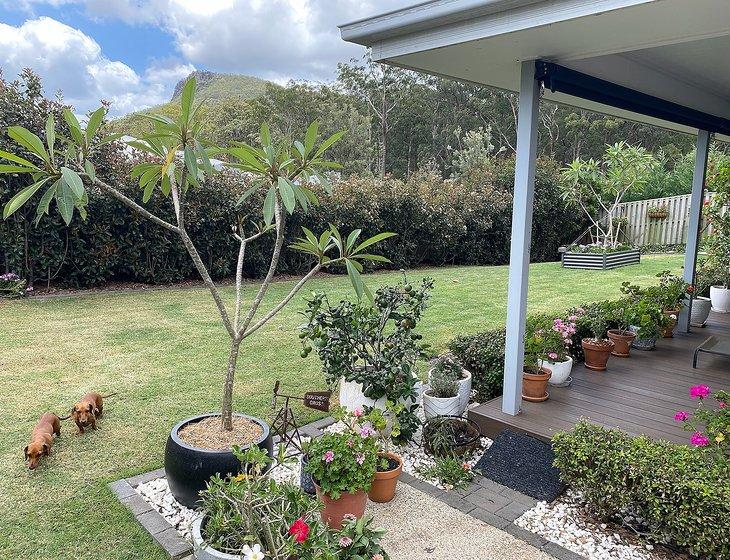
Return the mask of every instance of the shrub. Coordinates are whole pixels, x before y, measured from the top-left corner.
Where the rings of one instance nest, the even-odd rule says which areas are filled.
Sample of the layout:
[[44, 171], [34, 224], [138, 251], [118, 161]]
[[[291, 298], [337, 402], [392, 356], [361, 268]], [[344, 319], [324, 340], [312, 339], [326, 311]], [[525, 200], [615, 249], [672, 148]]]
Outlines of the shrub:
[[436, 458], [434, 463], [424, 466], [418, 467], [418, 472], [427, 478], [437, 480], [446, 490], [457, 489], [462, 489], [468, 487], [474, 477], [474, 475], [470, 465], [462, 459], [455, 457], [443, 457]]
[[502, 394], [505, 344], [505, 329], [496, 329], [468, 335], [459, 335], [448, 344], [450, 350], [465, 368], [472, 372], [472, 386], [478, 402], [484, 402]]
[[655, 538], [668, 541], [685, 548], [695, 555], [723, 559], [730, 558], [730, 464], [727, 459], [684, 446], [642, 437], [632, 437], [618, 430], [610, 430], [583, 421], [570, 432], [562, 432], [554, 435], [555, 466], [560, 469], [563, 481], [582, 492], [589, 505], [601, 516], [607, 518], [619, 515], [628, 510], [645, 520]]

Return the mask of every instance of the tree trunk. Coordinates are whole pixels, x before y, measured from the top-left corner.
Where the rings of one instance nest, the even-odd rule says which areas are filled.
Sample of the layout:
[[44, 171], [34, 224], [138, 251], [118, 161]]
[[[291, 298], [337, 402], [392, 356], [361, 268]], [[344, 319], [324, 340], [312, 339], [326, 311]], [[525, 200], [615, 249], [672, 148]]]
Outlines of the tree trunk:
[[225, 380], [222, 404], [222, 428], [229, 431], [233, 430], [232, 419], [232, 406], [234, 379], [236, 371], [238, 354], [241, 341], [237, 336], [231, 339], [231, 345], [227, 371]]

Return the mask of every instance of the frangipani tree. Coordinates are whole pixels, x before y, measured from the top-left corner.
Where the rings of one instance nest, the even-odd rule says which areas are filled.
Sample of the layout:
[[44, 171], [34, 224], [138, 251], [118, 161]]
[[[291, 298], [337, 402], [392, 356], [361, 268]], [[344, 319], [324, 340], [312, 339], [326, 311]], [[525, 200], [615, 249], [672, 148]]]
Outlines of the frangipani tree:
[[576, 159], [562, 170], [561, 196], [564, 200], [574, 202], [579, 205], [591, 221], [596, 230], [601, 244], [606, 248], [614, 248], [619, 244], [620, 226], [615, 226], [614, 213], [624, 197], [630, 190], [642, 187], [648, 179], [649, 172], [656, 163], [654, 157], [642, 147], [630, 145], [623, 141], [607, 147], [603, 161]]
[[[93, 160], [100, 146], [118, 139], [118, 135], [103, 135], [105, 107], [93, 112], [84, 127], [68, 109], [64, 113], [64, 119], [70, 133], [69, 137], [61, 135], [52, 116], [46, 122], [45, 142], [24, 127], [9, 127], [8, 134], [34, 161], [13, 153], [0, 151], [0, 157], [11, 163], [0, 164], [0, 174], [27, 174], [31, 184], [18, 192], [4, 207], [3, 218], [7, 218], [27, 203], [36, 202], [36, 223], [51, 211], [53, 203], [67, 225], [77, 210], [84, 219], [89, 190], [112, 196], [145, 218], [179, 236], [212, 297], [231, 341], [222, 399], [222, 426], [231, 431], [233, 388], [239, 351], [243, 341], [267, 323], [300, 291], [304, 284], [325, 267], [344, 265], [358, 297], [370, 294], [361, 277], [364, 260], [387, 262], [384, 257], [366, 252], [371, 246], [395, 234], [382, 233], [361, 241], [361, 230], [355, 230], [345, 237], [332, 225], [318, 236], [305, 227], [301, 237], [290, 247], [312, 256], [313, 266], [278, 303], [259, 315], [259, 309], [276, 272], [284, 244], [287, 216], [318, 203], [311, 186], [316, 183], [331, 189], [323, 171], [339, 167], [337, 163], [325, 159], [325, 153], [345, 132], [337, 133], [318, 143], [318, 124], [312, 123], [301, 141], [274, 143], [265, 124], [261, 128], [259, 148], [241, 142], [223, 151], [232, 162], [224, 164], [241, 171], [241, 180], [251, 184], [241, 197], [239, 203], [258, 191], [265, 192], [261, 221], [249, 224], [239, 221], [231, 227], [239, 246], [236, 263], [234, 306], [231, 310], [227, 307], [186, 229], [186, 195], [215, 173], [210, 156], [222, 150], [204, 146], [201, 137], [200, 104], [194, 105], [195, 80], [191, 77], [182, 90], [180, 116], [175, 119], [160, 115], [149, 115], [156, 128], [150, 135], [126, 143], [145, 155], [145, 161], [135, 166], [130, 175], [140, 183], [143, 205], [157, 192], [171, 200], [176, 220], [169, 222], [150, 212], [97, 175]], [[256, 293], [243, 310], [242, 273], [247, 246], [260, 237], [272, 233], [275, 239], [268, 271]]]

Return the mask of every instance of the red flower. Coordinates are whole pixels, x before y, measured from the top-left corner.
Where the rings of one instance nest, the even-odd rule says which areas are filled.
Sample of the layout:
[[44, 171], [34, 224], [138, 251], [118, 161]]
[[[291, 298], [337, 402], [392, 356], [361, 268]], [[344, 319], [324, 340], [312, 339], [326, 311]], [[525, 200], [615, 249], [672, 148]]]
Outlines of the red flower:
[[294, 536], [294, 540], [298, 543], [303, 543], [308, 537], [309, 532], [310, 528], [308, 524], [304, 521], [304, 518], [300, 517], [290, 526], [289, 530], [289, 534]]

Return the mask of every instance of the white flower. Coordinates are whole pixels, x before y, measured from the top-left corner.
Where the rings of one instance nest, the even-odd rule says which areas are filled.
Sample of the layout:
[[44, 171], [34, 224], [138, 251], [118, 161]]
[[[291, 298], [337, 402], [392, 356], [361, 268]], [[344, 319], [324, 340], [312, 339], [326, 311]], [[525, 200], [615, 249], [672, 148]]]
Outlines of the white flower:
[[261, 551], [261, 546], [258, 544], [253, 545], [253, 549], [247, 545], [243, 547], [242, 551], [244, 555], [244, 560], [265, 560], [265, 555]]

